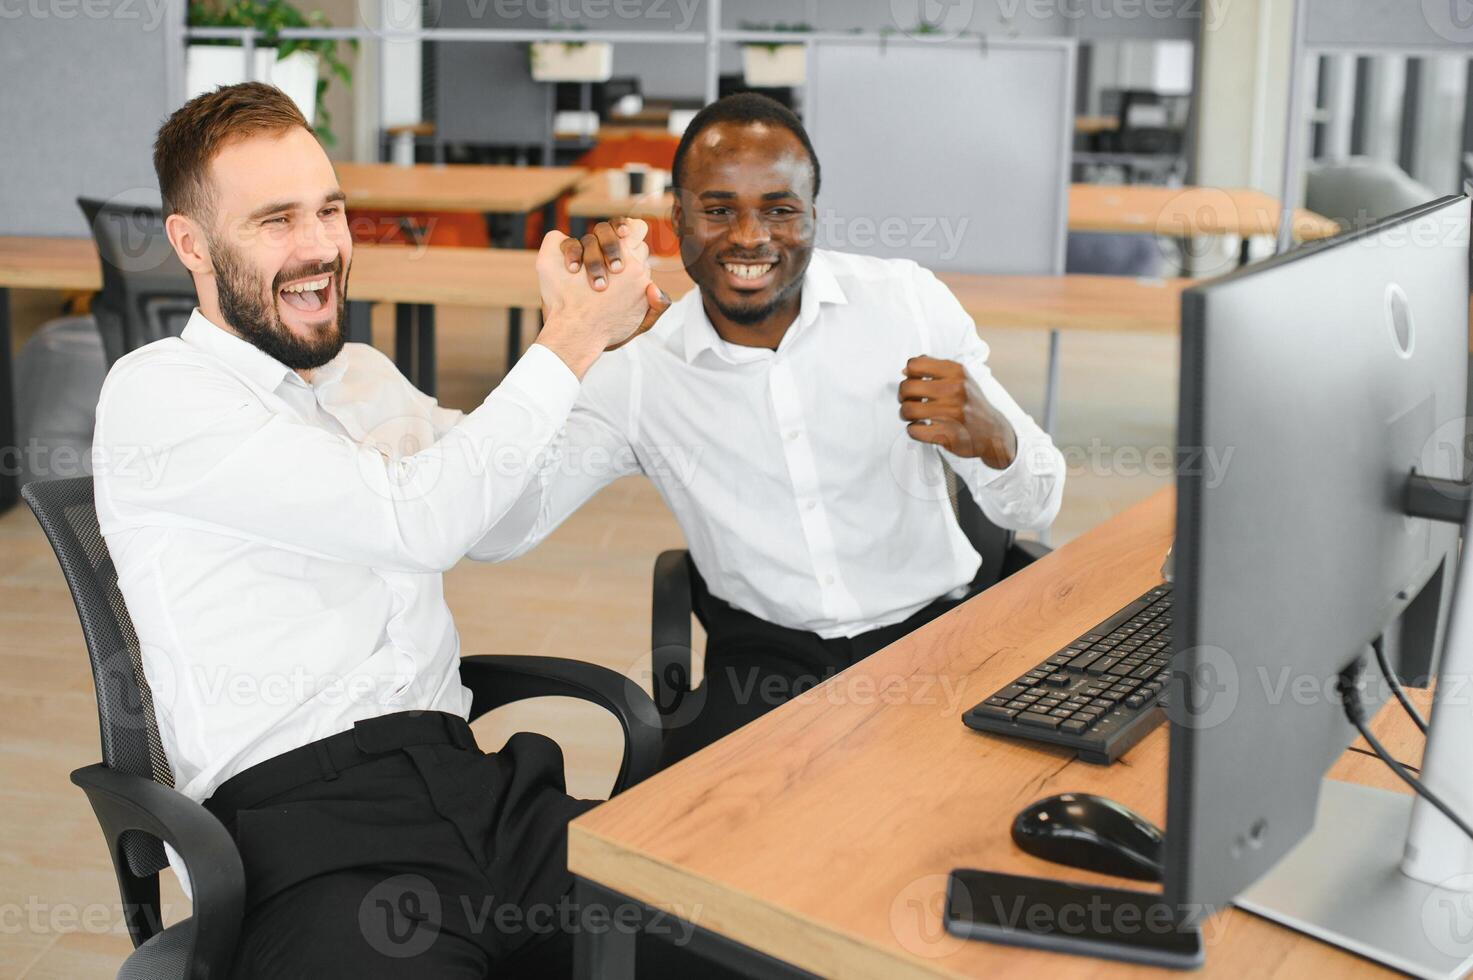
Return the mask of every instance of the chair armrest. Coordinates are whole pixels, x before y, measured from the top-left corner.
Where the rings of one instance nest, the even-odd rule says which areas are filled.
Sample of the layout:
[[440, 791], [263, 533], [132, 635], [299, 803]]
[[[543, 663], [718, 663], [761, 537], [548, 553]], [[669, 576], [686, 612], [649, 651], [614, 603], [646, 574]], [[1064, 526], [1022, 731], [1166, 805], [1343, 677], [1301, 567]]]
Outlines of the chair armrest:
[[692, 661], [690, 618], [692, 614], [691, 578], [689, 553], [685, 550], [670, 550], [660, 554], [655, 562], [653, 576], [651, 627], [651, 665], [654, 700], [662, 716], [668, 717], [676, 710], [684, 694], [691, 689]]
[[525, 699], [544, 696], [570, 696], [597, 704], [617, 717], [625, 736], [623, 759], [612, 791], [616, 794], [653, 774], [658, 768], [662, 735], [660, 718], [651, 699], [636, 682], [606, 667], [561, 657], [482, 655], [461, 657], [461, 681], [473, 692], [472, 720], [497, 707]]
[[[224, 825], [200, 804], [149, 778], [117, 772], [100, 763], [74, 770], [70, 779], [86, 793], [104, 832], [125, 899], [138, 879], [128, 868], [120, 839], [129, 831], [148, 833], [170, 845], [183, 858], [191, 885], [195, 929], [186, 975], [193, 980], [229, 977], [245, 907], [245, 877], [238, 849]], [[135, 946], [151, 935], [158, 923], [139, 923], [130, 918], [129, 927]]]
[[1016, 572], [1051, 553], [1053, 549], [1037, 541], [1014, 539], [1004, 557], [1001, 577], [1006, 577]]

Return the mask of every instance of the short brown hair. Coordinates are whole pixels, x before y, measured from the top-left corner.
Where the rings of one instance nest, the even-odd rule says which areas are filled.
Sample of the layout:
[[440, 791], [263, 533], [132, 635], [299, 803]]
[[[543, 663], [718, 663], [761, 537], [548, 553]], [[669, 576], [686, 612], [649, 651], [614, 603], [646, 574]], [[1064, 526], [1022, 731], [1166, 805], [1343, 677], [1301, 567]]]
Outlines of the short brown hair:
[[310, 130], [310, 126], [293, 100], [276, 87], [259, 81], [220, 87], [188, 101], [168, 118], [157, 134], [152, 155], [166, 214], [180, 213], [200, 219], [208, 215], [212, 201], [207, 187], [209, 163], [226, 144], [261, 133], [276, 134], [297, 126]]

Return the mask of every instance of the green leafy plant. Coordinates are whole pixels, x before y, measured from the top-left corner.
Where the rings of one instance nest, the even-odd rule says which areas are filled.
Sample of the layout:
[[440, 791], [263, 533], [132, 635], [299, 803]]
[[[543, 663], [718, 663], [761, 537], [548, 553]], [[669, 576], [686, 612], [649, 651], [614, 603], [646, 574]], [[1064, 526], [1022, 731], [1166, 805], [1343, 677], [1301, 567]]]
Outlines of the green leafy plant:
[[[264, 32], [265, 36], [257, 40], [257, 45], [276, 48], [278, 61], [300, 51], [316, 53], [320, 65], [347, 85], [352, 83], [352, 71], [338, 56], [338, 40], [324, 38], [302, 39], [281, 39], [278, 32], [286, 28], [329, 27], [326, 16], [319, 11], [304, 13], [284, 0], [190, 0], [188, 22], [191, 27], [253, 28]], [[329, 77], [319, 77], [316, 86], [316, 135], [328, 146], [336, 145], [337, 140], [331, 129], [331, 120], [324, 97], [329, 85]], [[225, 40], [200, 40], [191, 43], [233, 45], [237, 42]], [[357, 40], [348, 40], [347, 44], [355, 53], [358, 48]]]
[[[812, 25], [802, 22], [790, 24], [779, 23], [773, 24], [750, 22], [743, 22], [739, 25], [741, 30], [754, 33], [774, 33], [781, 32], [804, 33], [811, 33], [814, 29]], [[782, 45], [775, 42], [747, 42], [743, 46], [764, 48], [775, 54]]]

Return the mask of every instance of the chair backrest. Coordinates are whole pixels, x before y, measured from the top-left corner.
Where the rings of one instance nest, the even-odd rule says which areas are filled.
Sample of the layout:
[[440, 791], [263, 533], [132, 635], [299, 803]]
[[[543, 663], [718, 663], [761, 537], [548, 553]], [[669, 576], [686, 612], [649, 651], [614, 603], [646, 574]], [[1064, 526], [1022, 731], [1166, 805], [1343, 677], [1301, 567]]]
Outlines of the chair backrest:
[[151, 206], [80, 198], [78, 202], [87, 218], [101, 261], [104, 287], [92, 304], [109, 366], [128, 352], [162, 338], [180, 334], [197, 302], [192, 279], [177, 257], [165, 234], [162, 210]]
[[[22, 495], [35, 514], [58, 558], [81, 622], [95, 683], [103, 762], [116, 771], [150, 778], [172, 787], [173, 774], [163, 750], [150, 691], [143, 674], [140, 644], [119, 588], [116, 570], [101, 533], [95, 508], [93, 480], [89, 476], [29, 483], [22, 488]], [[162, 846], [155, 838], [129, 833], [123, 842], [132, 871], [142, 877], [156, 872], [167, 864]]]
[[1309, 209], [1337, 221], [1345, 228], [1361, 228], [1383, 218], [1434, 199], [1438, 196], [1433, 190], [1419, 183], [1393, 163], [1369, 157], [1353, 157], [1343, 160], [1311, 163], [1306, 175], [1305, 206]]
[[949, 467], [944, 467], [948, 494], [959, 525], [973, 547], [982, 558], [982, 563], [971, 585], [974, 592], [984, 589], [998, 582], [1007, 553], [1013, 542], [1015, 534], [992, 523], [983, 513], [962, 481], [958, 479]]

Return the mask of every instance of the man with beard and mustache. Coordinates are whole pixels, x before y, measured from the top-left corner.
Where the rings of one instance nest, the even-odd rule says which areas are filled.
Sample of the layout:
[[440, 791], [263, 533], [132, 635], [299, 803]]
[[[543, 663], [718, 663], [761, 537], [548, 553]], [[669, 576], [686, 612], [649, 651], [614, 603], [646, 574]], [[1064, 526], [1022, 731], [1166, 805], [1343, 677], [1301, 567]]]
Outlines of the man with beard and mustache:
[[[705, 681], [678, 712], [666, 738], [667, 761], [677, 760], [913, 630], [966, 598], [981, 561], [960, 528], [944, 488], [944, 460], [993, 523], [1012, 530], [1045, 529], [1060, 509], [1065, 463], [1050, 439], [992, 377], [976, 326], [947, 288], [914, 261], [871, 258], [813, 247], [820, 164], [799, 119], [785, 107], [760, 95], [739, 93], [707, 106], [688, 126], [674, 156], [674, 222], [685, 267], [698, 287], [672, 306], [648, 333], [600, 361], [589, 374], [558, 449], [575, 464], [550, 489], [549, 503], [516, 551], [532, 547], [602, 486], [623, 474], [644, 473], [654, 482], [681, 525], [690, 550], [693, 606], [707, 633]], [[570, 259], [585, 255], [572, 241], [563, 243]]]
[[120, 359], [107, 376], [98, 406], [95, 443], [107, 465], [95, 477], [98, 516], [137, 635], [162, 741], [180, 793], [207, 806], [236, 838], [247, 879], [246, 913], [236, 957], [237, 977], [549, 977], [571, 972], [571, 940], [557, 911], [573, 884], [565, 863], [567, 821], [594, 804], [567, 796], [557, 743], [533, 734], [516, 735], [498, 754], [481, 753], [466, 723], [472, 695], [459, 681], [459, 639], [443, 594], [442, 574], [464, 556], [493, 560], [508, 548], [506, 526], [525, 529], [518, 507], [536, 508], [552, 472], [546, 454], [578, 395], [581, 377], [606, 348], [626, 340], [666, 304], [649, 279], [642, 225], [596, 231], [621, 258], [616, 279], [591, 284], [561, 258], [558, 233], [548, 235], [537, 263], [547, 322], [536, 344], [474, 412], [451, 412], [418, 391], [372, 346], [343, 343], [343, 313], [353, 249], [334, 169], [292, 101], [276, 88], [252, 82], [201, 95], [175, 112], [157, 133], [155, 156], [169, 240], [194, 281], [200, 303], [181, 336], [155, 342]]

